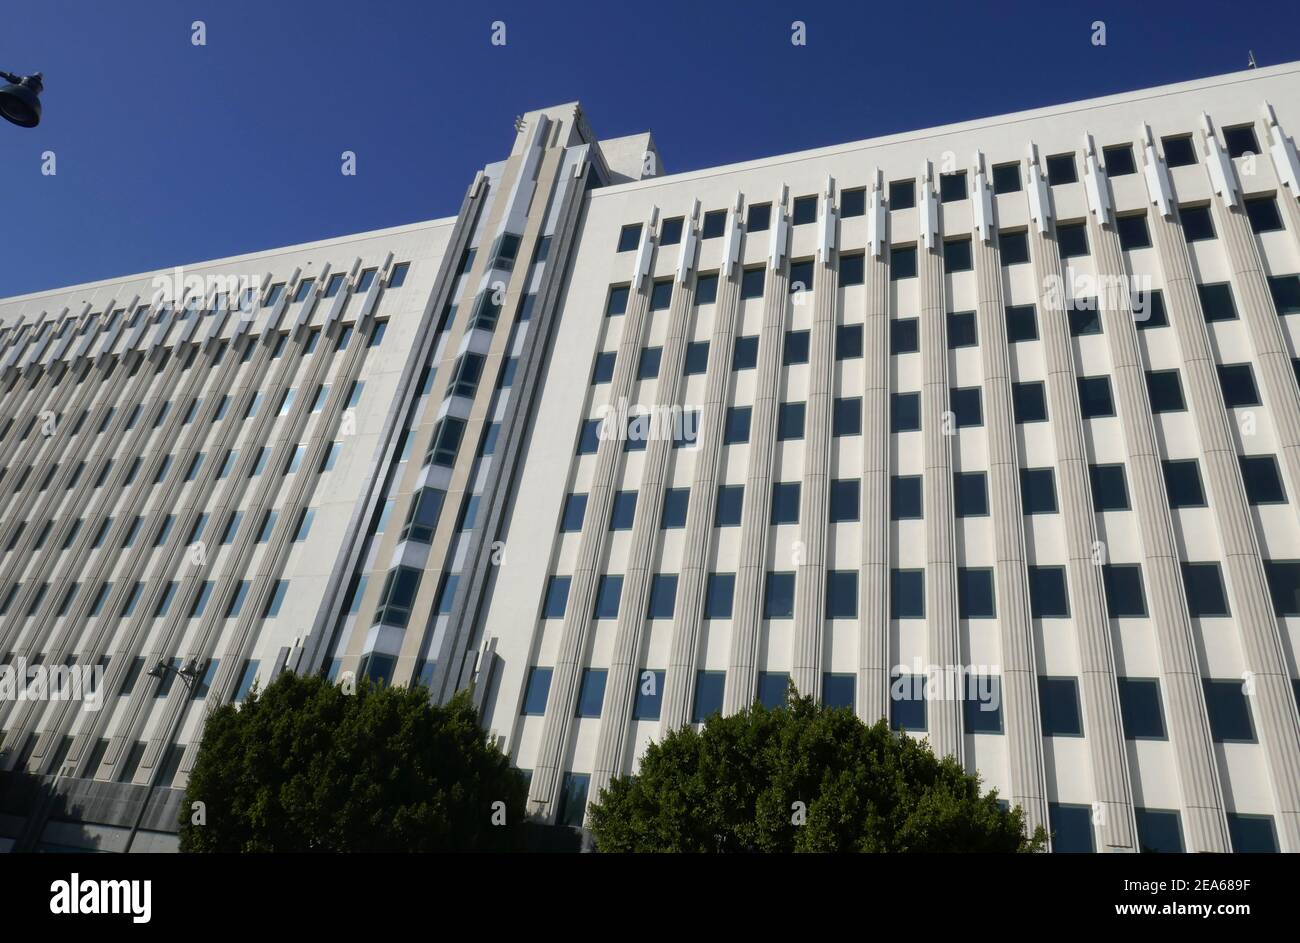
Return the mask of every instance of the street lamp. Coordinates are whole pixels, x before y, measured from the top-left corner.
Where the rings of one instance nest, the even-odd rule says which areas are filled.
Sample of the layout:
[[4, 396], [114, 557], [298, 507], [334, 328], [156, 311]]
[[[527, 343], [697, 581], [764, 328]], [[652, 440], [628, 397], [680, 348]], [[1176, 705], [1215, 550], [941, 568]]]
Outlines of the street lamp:
[[21, 127], [29, 128], [34, 127], [39, 123], [41, 115], [41, 105], [38, 97], [43, 88], [43, 76], [40, 72], [27, 76], [22, 76], [0, 70], [0, 77], [11, 83], [0, 89], [0, 116]]

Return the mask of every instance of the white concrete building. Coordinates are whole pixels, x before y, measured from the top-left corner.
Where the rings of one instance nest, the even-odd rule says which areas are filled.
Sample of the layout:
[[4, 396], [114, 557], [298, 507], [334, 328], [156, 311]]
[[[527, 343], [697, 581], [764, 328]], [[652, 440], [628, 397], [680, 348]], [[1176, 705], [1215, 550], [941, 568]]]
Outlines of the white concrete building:
[[1053, 831], [1056, 850], [1300, 850], [1300, 393], [1300, 160], [1300, 63], [676, 175], [664, 175], [650, 135], [598, 142], [576, 103], [525, 114], [508, 159], [484, 167], [454, 218], [190, 267], [193, 280], [159, 299], [154, 273], [0, 301], [0, 655], [7, 665], [105, 665], [103, 710], [61, 700], [0, 699], [0, 847], [166, 848], [206, 708], [282, 671], [357, 671], [395, 683], [425, 682], [439, 700], [470, 686], [488, 727], [530, 780], [534, 814], [573, 826], [611, 776], [631, 772], [648, 742], [681, 725], [799, 690], [931, 740]]

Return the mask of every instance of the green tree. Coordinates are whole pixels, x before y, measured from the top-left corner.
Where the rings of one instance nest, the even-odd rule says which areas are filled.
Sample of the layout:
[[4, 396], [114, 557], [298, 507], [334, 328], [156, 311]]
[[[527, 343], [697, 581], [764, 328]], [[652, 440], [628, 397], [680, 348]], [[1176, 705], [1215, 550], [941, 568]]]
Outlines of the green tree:
[[[494, 745], [489, 745], [468, 695], [462, 692], [445, 705], [432, 705], [425, 687], [382, 687], [364, 681], [350, 694], [322, 677], [302, 677], [287, 671], [262, 692], [252, 691], [240, 706], [225, 705], [209, 715], [181, 812], [180, 849], [192, 852], [316, 852], [477, 850], [512, 847], [521, 834], [527, 790], [523, 777]], [[203, 824], [194, 824], [194, 804], [203, 803]]]
[[995, 792], [981, 794], [979, 776], [966, 773], [952, 757], [937, 759], [926, 744], [892, 732], [884, 719], [869, 727], [847, 709], [827, 709], [791, 690], [784, 709], [768, 710], [759, 705], [733, 716], [713, 715], [700, 730], [686, 726], [647, 748], [637, 776], [615, 778], [589, 811], [597, 850], [609, 852], [1010, 852], [1043, 850], [1047, 839], [1041, 827], [1029, 838], [1020, 808], [1002, 811]]

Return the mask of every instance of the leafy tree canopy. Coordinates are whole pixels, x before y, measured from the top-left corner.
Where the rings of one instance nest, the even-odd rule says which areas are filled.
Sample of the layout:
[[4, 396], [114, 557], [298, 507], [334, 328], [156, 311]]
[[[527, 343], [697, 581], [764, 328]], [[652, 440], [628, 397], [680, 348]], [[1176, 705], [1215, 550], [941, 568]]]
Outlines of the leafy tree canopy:
[[731, 716], [712, 715], [699, 730], [687, 725], [646, 749], [638, 776], [615, 778], [590, 809], [590, 821], [599, 852], [1010, 852], [1043, 850], [1047, 839], [1041, 827], [1029, 838], [1020, 808], [1003, 811], [994, 792], [981, 794], [979, 776], [966, 773], [952, 757], [937, 759], [927, 744], [892, 732], [883, 719], [869, 727], [848, 710], [825, 708], [791, 690], [784, 709], [768, 710], [759, 705]]
[[[322, 677], [302, 677], [287, 671], [262, 692], [252, 691], [240, 706], [225, 705], [209, 715], [181, 812], [181, 850], [195, 852], [321, 852], [478, 850], [511, 847], [519, 838], [527, 791], [523, 777], [494, 745], [489, 745], [468, 695], [462, 692], [445, 705], [432, 705], [425, 687], [380, 687], [363, 680], [351, 694]], [[193, 803], [203, 803], [200, 825]]]

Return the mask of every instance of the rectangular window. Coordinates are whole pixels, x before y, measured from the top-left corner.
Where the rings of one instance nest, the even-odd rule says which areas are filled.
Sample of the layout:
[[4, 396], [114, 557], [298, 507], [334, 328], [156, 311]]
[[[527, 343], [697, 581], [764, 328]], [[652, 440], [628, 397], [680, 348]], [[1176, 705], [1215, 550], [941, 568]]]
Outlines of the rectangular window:
[[613, 496], [610, 524], [609, 531], [631, 530], [633, 524], [638, 495], [636, 491], [619, 491]]
[[1263, 815], [1248, 815], [1237, 813], [1227, 813], [1232, 852], [1237, 853], [1277, 853], [1279, 849], [1275, 828], [1271, 816]]
[[1125, 739], [1134, 740], [1167, 740], [1162, 711], [1159, 680], [1152, 678], [1131, 678], [1119, 677], [1117, 681]]
[[927, 680], [926, 675], [893, 673], [891, 677], [890, 692], [890, 726], [893, 731], [926, 731], [926, 714], [925, 691]]
[[994, 618], [996, 614], [993, 570], [986, 568], [958, 567], [957, 574], [958, 604], [958, 617], [963, 619], [986, 618]]
[[1208, 204], [1202, 205], [1180, 206], [1178, 210], [1179, 221], [1182, 227], [1184, 237], [1188, 243], [1200, 241], [1213, 240], [1216, 236], [1210, 208]]
[[584, 668], [582, 674], [576, 711], [576, 716], [580, 718], [595, 718], [600, 717], [607, 676], [607, 669]]
[[671, 303], [673, 282], [670, 278], [653, 282], [649, 307], [650, 312], [669, 309]]
[[1151, 408], [1154, 413], [1181, 411], [1186, 409], [1179, 379], [1178, 371], [1175, 369], [1163, 371], [1147, 371], [1145, 375]]
[[836, 360], [856, 359], [863, 357], [863, 325], [857, 324], [841, 325], [836, 327], [835, 350]]
[[659, 373], [662, 351], [661, 347], [642, 348], [639, 357], [637, 379], [641, 380], [657, 378]]
[[685, 528], [689, 502], [690, 492], [689, 488], [671, 488], [666, 490], [662, 506], [661, 527], [665, 529]]
[[1235, 320], [1238, 316], [1230, 285], [1226, 283], [1202, 284], [1197, 286], [1198, 295], [1200, 300], [1205, 321], [1211, 323], [1220, 321]]
[[759, 266], [745, 269], [742, 274], [740, 290], [740, 296], [742, 300], [761, 298], [763, 294], [765, 281], [765, 267]]
[[1023, 341], [1034, 340], [1038, 338], [1035, 309], [1033, 305], [1020, 305], [1016, 306], [1006, 306], [1005, 311], [1008, 343], [1015, 343]]
[[944, 268], [946, 272], [955, 272], [968, 271], [973, 268], [971, 239], [967, 237], [946, 240], [943, 245]]
[[1083, 299], [1077, 301], [1068, 308], [1067, 312], [1071, 336], [1081, 336], [1099, 334], [1103, 333], [1100, 313], [1094, 299]]
[[1136, 166], [1131, 145], [1127, 144], [1108, 146], [1103, 148], [1103, 158], [1104, 168], [1107, 176], [1112, 178], [1136, 173]]
[[1023, 513], [1027, 515], [1042, 514], [1053, 514], [1058, 512], [1053, 470], [1049, 468], [1036, 468], [1032, 469], [1022, 468], [1020, 473]]
[[712, 715], [721, 713], [725, 683], [725, 671], [697, 671], [692, 717], [693, 723], [701, 723]]
[[825, 672], [822, 677], [822, 705], [828, 709], [843, 708], [852, 711], [855, 706], [855, 689], [856, 675], [851, 673], [833, 673]]
[[1249, 699], [1245, 694], [1243, 682], [1239, 679], [1224, 680], [1204, 679], [1204, 687], [1207, 710], [1212, 736], [1215, 742], [1253, 743], [1256, 739], [1249, 704]]
[[1239, 460], [1248, 501], [1253, 505], [1286, 503], [1286, 495], [1277, 461], [1274, 456], [1240, 456]]
[[978, 342], [975, 311], [967, 312], [948, 312], [946, 319], [948, 349], [956, 349], [964, 347], [976, 346]]
[[999, 734], [1003, 732], [1001, 707], [1002, 701], [1000, 686], [1000, 678], [995, 676], [972, 675], [968, 676], [963, 699], [963, 713], [964, 731], [968, 734]]
[[685, 353], [683, 374], [687, 376], [705, 374], [707, 370], [709, 347], [708, 340], [688, 343]]
[[921, 519], [923, 515], [923, 496], [921, 476], [892, 476], [890, 482], [890, 498], [891, 520]]
[[752, 407], [729, 407], [726, 413], [724, 429], [724, 445], [744, 443], [749, 441]]
[[1032, 381], [1012, 383], [1014, 419], [1016, 423], [1028, 423], [1047, 421], [1047, 409], [1045, 397], [1045, 386], [1043, 382]]
[[1003, 266], [1030, 262], [1027, 231], [1022, 230], [1014, 231], [999, 231], [998, 239], [1000, 254], [1000, 261]]
[[547, 587], [543, 603], [542, 619], [560, 619], [564, 617], [571, 580], [570, 576], [551, 575], [548, 580]]
[[954, 501], [955, 513], [957, 517], [987, 516], [989, 512], [987, 492], [987, 481], [985, 472], [959, 472], [954, 474]]
[[921, 429], [920, 408], [920, 393], [892, 393], [891, 398], [891, 432], [917, 431]]
[[772, 484], [772, 494], [770, 524], [775, 525], [798, 523], [799, 515], [800, 493], [801, 488], [799, 482], [777, 482]]
[[919, 339], [918, 318], [893, 320], [890, 325], [890, 332], [891, 354], [901, 354], [919, 351]]
[[1162, 462], [1163, 472], [1170, 507], [1175, 509], [1187, 507], [1206, 507], [1206, 501], [1199, 471], [1198, 462], [1194, 459], [1188, 460], [1166, 460]]
[[713, 210], [705, 213], [702, 224], [702, 238], [707, 239], [720, 237], [724, 234], [726, 218], [726, 210]]
[[809, 358], [809, 331], [803, 330], [801, 331], [787, 331], [784, 336], [783, 353], [783, 365], [787, 366], [807, 363]]
[[1031, 612], [1032, 618], [1064, 618], [1069, 616], [1069, 611], [1066, 576], [1064, 568], [1057, 566], [1028, 566]]
[[752, 369], [756, 366], [759, 339], [757, 335], [735, 337], [733, 345], [733, 354], [732, 369], [736, 371]]
[[1082, 222], [1076, 223], [1062, 223], [1057, 225], [1057, 240], [1060, 257], [1064, 259], [1088, 255], [1089, 251], [1086, 224]]
[[891, 574], [890, 599], [890, 619], [925, 618], [924, 581], [924, 569], [892, 569]]
[[530, 667], [525, 691], [522, 714], [526, 716], [544, 716], [553, 669], [548, 667]]
[[764, 619], [793, 619], [795, 575], [793, 572], [773, 572], [769, 571], [766, 575], [764, 591]]
[[956, 428], [977, 427], [983, 424], [982, 417], [982, 410], [981, 391], [979, 387], [950, 389], [950, 408]]
[[1268, 277], [1268, 284], [1275, 307], [1280, 317], [1300, 313], [1300, 275], [1279, 275]]
[[1260, 405], [1259, 395], [1253, 378], [1253, 373], [1249, 363], [1217, 365], [1217, 372], [1226, 408], [1230, 409], [1245, 406]]
[[865, 203], [866, 189], [860, 187], [841, 191], [840, 198], [840, 216], [845, 219], [865, 215]]
[[1090, 465], [1090, 473], [1094, 511], [1099, 513], [1110, 511], [1121, 511], [1130, 509], [1123, 464]]
[[778, 409], [777, 437], [779, 441], [799, 440], [804, 438], [805, 403], [782, 403]]
[[860, 490], [860, 479], [836, 479], [831, 482], [829, 497], [829, 523], [851, 522], [859, 520]]
[[1038, 682], [1043, 736], [1063, 736], [1080, 737], [1084, 735], [1078, 692], [1078, 682], [1075, 678], [1039, 677]]
[[659, 242], [661, 246], [676, 245], [680, 243], [682, 237], [684, 220], [682, 216], [666, 219], [662, 222]]
[[999, 194], [1021, 191], [1022, 187], [1019, 161], [993, 165], [992, 170], [992, 178], [994, 193]]
[[915, 206], [915, 181], [911, 179], [891, 181], [888, 190], [888, 204], [891, 211], [911, 208]]
[[715, 272], [707, 274], [701, 274], [697, 277], [695, 297], [695, 305], [715, 304], [717, 295], [718, 276]]
[[610, 286], [605, 312], [606, 316], [618, 316], [625, 314], [629, 295], [629, 286]]
[[915, 244], [905, 246], [891, 246], [890, 253], [890, 279], [894, 281], [917, 277], [917, 257]]
[[709, 573], [706, 588], [704, 618], [709, 619], [730, 619], [732, 615], [735, 575], [731, 573]]
[[715, 512], [715, 527], [739, 526], [743, 502], [744, 485], [725, 485], [718, 488]]
[[1081, 414], [1084, 419], [1115, 416], [1115, 412], [1108, 375], [1094, 377], [1078, 377], [1077, 382]]
[[1052, 850], [1056, 853], [1093, 853], [1095, 849], [1092, 821], [1092, 808], [1087, 805], [1077, 805], [1049, 802], [1049, 830], [1052, 836]]
[[807, 195], [794, 198], [792, 209], [792, 225], [802, 225], [815, 222], [817, 217], [817, 195]]
[[1193, 145], [1191, 133], [1182, 135], [1168, 136], [1161, 139], [1166, 163], [1169, 168], [1190, 165], [1197, 163], [1196, 154]]
[[633, 709], [633, 720], [660, 720], [665, 676], [665, 670], [642, 670], [639, 675], [637, 685], [637, 694]]
[[617, 251], [621, 253], [635, 251], [639, 245], [642, 227], [641, 223], [622, 225], [617, 244]]
[[1077, 182], [1077, 169], [1073, 153], [1051, 155], [1046, 158], [1047, 179], [1050, 186], [1055, 186]]
[[567, 495], [562, 515], [560, 531], [564, 533], [573, 532], [580, 532], [585, 515], [587, 500], [587, 494], [571, 494]]
[[672, 619], [674, 615], [678, 578], [676, 574], [656, 574], [652, 576], [647, 617], [651, 619]]
[[1152, 245], [1147, 223], [1145, 211], [1139, 214], [1130, 214], [1116, 217], [1116, 228], [1121, 248], [1126, 251], [1143, 248], [1147, 248]]
[[757, 701], [760, 705], [769, 710], [777, 710], [784, 707], [789, 684], [789, 674], [784, 672], [759, 671], [757, 681]]
[[602, 575], [599, 581], [593, 616], [596, 619], [617, 619], [623, 582], [623, 577], [619, 575]]
[[966, 199], [968, 194], [965, 170], [950, 173], [940, 174], [939, 179], [939, 193], [941, 202], [947, 203]]
[[752, 204], [747, 209], [746, 230], [751, 233], [769, 230], [770, 225], [771, 203]]
[[1138, 617], [1145, 617], [1147, 613], [1140, 564], [1103, 564], [1102, 572], [1109, 618]]
[[1181, 567], [1184, 586], [1190, 616], [1194, 618], [1205, 617], [1225, 617], [1230, 615], [1228, 600], [1219, 564], [1212, 562], [1182, 562]]

